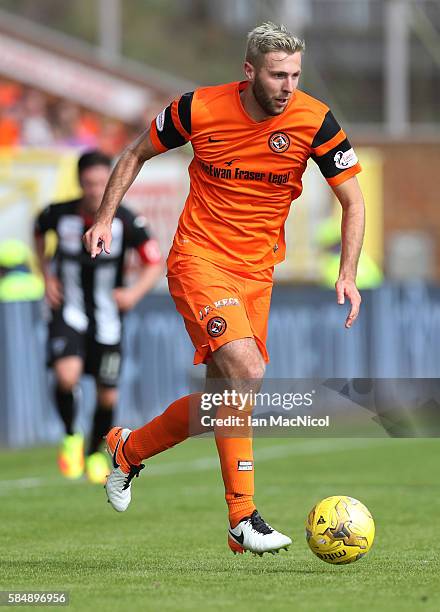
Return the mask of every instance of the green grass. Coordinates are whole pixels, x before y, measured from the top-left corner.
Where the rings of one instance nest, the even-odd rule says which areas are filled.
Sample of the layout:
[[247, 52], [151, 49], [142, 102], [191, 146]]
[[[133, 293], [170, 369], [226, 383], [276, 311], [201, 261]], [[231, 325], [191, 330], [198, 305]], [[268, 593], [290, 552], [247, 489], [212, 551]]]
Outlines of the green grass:
[[[0, 453], [0, 496], [1, 536], [0, 589], [69, 590], [71, 603], [67, 609], [78, 610], [146, 611], [222, 610], [270, 612], [281, 610], [333, 610], [436, 611], [440, 609], [439, 553], [440, 511], [438, 464], [440, 445], [439, 440], [291, 440], [259, 439], [255, 441], [257, 505], [264, 517], [277, 528], [294, 536], [294, 546], [277, 556], [232, 556], [226, 544], [226, 519], [222, 488], [213, 440], [190, 441], [150, 461], [133, 488], [134, 500], [126, 514], [116, 514], [106, 502], [103, 489], [84, 482], [69, 483], [57, 476], [53, 448]], [[376, 521], [376, 542], [367, 557], [349, 566], [330, 566], [311, 555], [304, 538], [304, 521], [307, 513], [318, 499], [334, 494], [349, 494], [362, 500], [370, 509]], [[43, 479], [38, 483], [21, 479]]]

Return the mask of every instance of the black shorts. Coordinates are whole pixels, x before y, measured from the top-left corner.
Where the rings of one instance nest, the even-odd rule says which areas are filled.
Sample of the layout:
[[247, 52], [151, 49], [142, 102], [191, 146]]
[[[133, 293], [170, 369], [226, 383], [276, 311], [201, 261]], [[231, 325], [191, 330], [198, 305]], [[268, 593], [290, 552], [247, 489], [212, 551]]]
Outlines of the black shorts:
[[79, 356], [84, 362], [84, 373], [92, 375], [98, 384], [107, 387], [117, 387], [121, 366], [121, 344], [109, 345], [100, 344], [90, 334], [78, 332], [66, 324], [61, 313], [54, 313], [52, 320], [49, 324], [48, 347], [48, 365], [52, 366], [59, 359], [70, 356]]

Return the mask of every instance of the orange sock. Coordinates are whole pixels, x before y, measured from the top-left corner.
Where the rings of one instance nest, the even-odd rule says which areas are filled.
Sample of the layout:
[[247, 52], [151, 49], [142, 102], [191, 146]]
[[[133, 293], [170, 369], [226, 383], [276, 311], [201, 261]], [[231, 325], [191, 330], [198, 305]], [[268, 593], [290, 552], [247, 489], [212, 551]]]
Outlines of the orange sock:
[[[225, 488], [225, 497], [228, 507], [231, 527], [235, 527], [241, 519], [252, 514], [255, 509], [253, 500], [254, 490], [254, 472], [252, 442], [252, 427], [239, 427], [235, 429], [236, 434], [243, 437], [231, 437], [234, 433], [234, 427], [219, 427], [215, 429], [216, 443], [221, 465], [222, 474]], [[217, 418], [224, 418], [229, 415], [246, 419], [252, 413], [245, 411], [240, 411], [222, 406], [217, 413]]]
[[[128, 461], [135, 465], [183, 441], [190, 435], [196, 435], [203, 432], [198, 415], [201, 394], [193, 394], [179, 399], [172, 403], [164, 412], [142, 427], [133, 431], [124, 445], [123, 451]], [[229, 510], [229, 521], [233, 528], [243, 517], [248, 516], [256, 509], [253, 502], [254, 486], [253, 456], [252, 445], [252, 428], [239, 427], [236, 434], [244, 437], [231, 437], [235, 428], [224, 427], [216, 429], [215, 435], [225, 489], [225, 497]], [[225, 416], [238, 416], [247, 419], [248, 412], [222, 407], [217, 411], [217, 418], [225, 418]], [[195, 419], [190, 419], [193, 414]]]
[[133, 431], [124, 445], [123, 451], [130, 464], [138, 465], [143, 459], [147, 459], [185, 440], [190, 434], [195, 435], [202, 432], [192, 431], [197, 423], [196, 418], [192, 422], [189, 415], [197, 414], [200, 402], [200, 393], [183, 397], [172, 403], [164, 412], [142, 427]]

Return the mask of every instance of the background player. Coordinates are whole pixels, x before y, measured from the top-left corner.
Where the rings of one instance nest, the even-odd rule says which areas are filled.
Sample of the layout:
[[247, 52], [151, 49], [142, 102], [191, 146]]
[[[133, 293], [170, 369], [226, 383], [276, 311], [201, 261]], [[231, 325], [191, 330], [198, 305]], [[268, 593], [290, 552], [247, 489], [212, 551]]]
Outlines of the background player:
[[[112, 424], [113, 410], [117, 400], [117, 386], [121, 363], [121, 314], [131, 309], [153, 287], [162, 271], [161, 257], [157, 242], [151, 236], [142, 218], [136, 217], [124, 205], [119, 208], [111, 226], [115, 240], [113, 253], [92, 261], [82, 245], [82, 235], [93, 222], [94, 215], [101, 201], [111, 170], [111, 159], [99, 151], [90, 151], [83, 154], [78, 161], [78, 176], [83, 195], [78, 200], [50, 205], [37, 218], [35, 227], [37, 250], [45, 280], [47, 300], [51, 308], [51, 320], [49, 326], [49, 358], [54, 370], [56, 381], [55, 399], [57, 409], [64, 425], [66, 434], [60, 448], [58, 461], [61, 472], [68, 478], [79, 478], [84, 472], [84, 443], [82, 434], [74, 431], [74, 392], [83, 371], [95, 377], [97, 388], [97, 401], [90, 438], [86, 453], [85, 466], [87, 476], [93, 482], [104, 482], [108, 471], [107, 459], [99, 450], [100, 441]], [[135, 282], [129, 287], [122, 287], [125, 254], [128, 248], [136, 249], [140, 264]], [[53, 261], [44, 256], [45, 243], [44, 236], [49, 230], [56, 232], [58, 243]]]
[[[208, 363], [208, 381], [221, 378], [223, 388], [242, 392], [257, 391], [260, 387], [268, 357], [266, 343], [273, 266], [285, 258], [284, 225], [291, 203], [302, 192], [301, 178], [309, 158], [313, 158], [343, 207], [341, 264], [336, 287], [338, 304], [343, 304], [346, 296], [352, 304], [345, 327], [352, 325], [359, 312], [360, 297], [355, 284], [356, 270], [364, 232], [364, 203], [355, 175], [361, 170], [358, 160], [346, 136], [327, 106], [297, 89], [304, 43], [281, 27], [267, 22], [249, 33], [244, 82], [197, 89], [176, 99], [124, 153], [113, 171], [94, 225], [85, 235], [85, 243], [93, 258], [103, 250], [109, 254], [112, 240], [111, 222], [120, 201], [145, 161], [157, 154], [191, 141], [195, 156], [189, 167], [191, 187], [167, 263], [170, 291], [195, 347], [195, 363]], [[276, 531], [263, 520], [255, 508], [252, 440], [250, 431], [228, 432], [217, 429], [215, 433], [229, 511], [228, 543], [233, 551], [274, 552], [291, 544], [290, 538]], [[131, 499], [131, 480], [143, 468], [141, 461], [185, 439], [190, 433], [192, 407], [200, 401], [198, 394], [178, 399], [164, 413], [136, 431], [114, 427], [106, 437], [114, 468], [106, 483], [108, 499], [116, 510], [125, 511]], [[223, 405], [216, 415], [222, 417], [238, 411]]]

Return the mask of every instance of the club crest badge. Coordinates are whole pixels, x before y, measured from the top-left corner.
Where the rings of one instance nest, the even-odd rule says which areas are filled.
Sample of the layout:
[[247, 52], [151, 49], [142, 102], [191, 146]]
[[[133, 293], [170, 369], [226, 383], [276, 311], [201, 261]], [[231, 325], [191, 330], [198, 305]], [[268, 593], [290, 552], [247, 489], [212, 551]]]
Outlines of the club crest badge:
[[274, 152], [278, 153], [282, 153], [288, 150], [290, 146], [290, 139], [288, 135], [284, 132], [275, 132], [270, 135], [268, 142], [270, 149]]
[[207, 324], [207, 328], [208, 334], [212, 337], [218, 337], [222, 335], [226, 331], [227, 325], [225, 319], [221, 317], [214, 317], [209, 320]]

